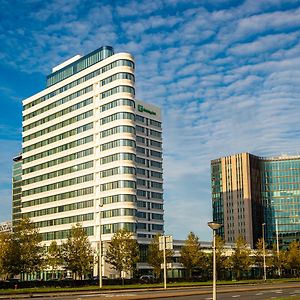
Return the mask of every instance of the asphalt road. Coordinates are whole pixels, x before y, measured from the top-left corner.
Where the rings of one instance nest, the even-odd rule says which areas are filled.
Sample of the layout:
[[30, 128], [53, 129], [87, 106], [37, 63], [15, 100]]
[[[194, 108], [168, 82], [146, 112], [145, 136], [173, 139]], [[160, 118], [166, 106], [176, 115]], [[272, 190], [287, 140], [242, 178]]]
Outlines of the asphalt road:
[[[113, 291], [101, 292], [103, 293], [88, 292], [78, 295], [70, 293], [59, 294], [48, 296], [39, 297], [39, 295], [34, 295], [34, 298], [38, 299], [39, 298], [45, 300], [104, 300], [111, 299], [126, 300], [149, 299], [165, 299], [190, 300], [212, 300], [212, 287], [197, 287], [191, 288], [187, 288], [173, 289], [171, 288], [165, 291], [164, 290], [144, 291]], [[280, 284], [276, 283], [276, 284], [243, 285], [225, 286], [218, 286], [218, 300], [233, 300], [248, 299], [252, 300], [273, 299], [288, 297], [295, 297], [300, 298], [300, 283], [290, 283]], [[10, 298], [14, 300], [18, 298]]]

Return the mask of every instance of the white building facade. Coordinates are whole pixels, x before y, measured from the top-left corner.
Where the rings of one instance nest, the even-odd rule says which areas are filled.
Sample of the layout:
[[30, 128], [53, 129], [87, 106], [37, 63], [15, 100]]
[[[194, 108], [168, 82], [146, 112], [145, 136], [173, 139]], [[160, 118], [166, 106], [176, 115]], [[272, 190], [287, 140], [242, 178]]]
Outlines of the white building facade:
[[134, 58], [128, 53], [114, 53], [112, 48], [105, 46], [83, 57], [77, 56], [54, 68], [52, 73], [47, 77], [47, 88], [23, 101], [22, 188], [22, 216], [30, 218], [39, 229], [46, 247], [54, 240], [60, 241], [66, 238], [72, 225], [80, 222], [85, 229], [93, 245], [99, 241], [100, 234], [99, 230], [101, 222], [102, 241], [108, 241], [118, 229], [125, 228], [134, 233], [138, 240], [152, 237], [157, 233], [163, 233], [163, 203], [162, 138], [161, 113], [159, 108], [135, 99]]

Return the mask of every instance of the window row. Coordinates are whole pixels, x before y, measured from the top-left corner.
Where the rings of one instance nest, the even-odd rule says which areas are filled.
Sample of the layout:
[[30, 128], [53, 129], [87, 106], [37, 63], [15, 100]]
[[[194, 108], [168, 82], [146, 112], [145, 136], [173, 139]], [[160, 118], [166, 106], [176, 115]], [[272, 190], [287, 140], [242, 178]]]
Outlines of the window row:
[[104, 99], [105, 98], [113, 95], [119, 93], [128, 93], [134, 95], [135, 95], [135, 89], [133, 87], [125, 85], [122, 85], [115, 87], [100, 94], [100, 99]]
[[91, 85], [89, 86], [84, 88], [80, 90], [62, 98], [48, 105], [43, 107], [24, 116], [23, 117], [23, 121], [25, 121], [31, 118], [39, 115], [54, 108], [66, 103], [89, 92], [93, 90], [93, 85]]
[[145, 176], [146, 174], [146, 170], [141, 168], [137, 168], [136, 171], [138, 175], [142, 175]]
[[136, 223], [129, 223], [121, 222], [123, 223], [118, 223], [108, 224], [102, 225], [101, 228], [102, 234], [111, 234], [115, 233], [121, 229], [125, 229], [130, 232], [136, 232]]
[[102, 177], [102, 178], [116, 175], [121, 174], [131, 174], [135, 175], [136, 173], [136, 169], [133, 167], [124, 166], [120, 166], [118, 167], [117, 167], [105, 170], [100, 172], [100, 177]]
[[101, 218], [108, 218], [122, 216], [136, 216], [137, 212], [137, 210], [136, 209], [124, 208], [121, 208], [117, 209], [102, 211], [101, 214]]
[[47, 139], [36, 143], [31, 145], [24, 148], [23, 147], [23, 152], [27, 152], [44, 146], [72, 136], [82, 133], [93, 128], [93, 123], [89, 123], [79, 127], [63, 133]]
[[161, 169], [162, 167], [162, 163], [160, 162], [150, 160], [139, 157], [137, 157], [136, 160], [137, 164], [141, 165], [145, 165], [147, 167], [152, 167]]
[[162, 178], [163, 176], [162, 177], [163, 174], [159, 172], [151, 171], [150, 173], [151, 177]]
[[23, 140], [23, 142], [25, 142], [44, 135], [51, 132], [62, 128], [72, 124], [93, 116], [93, 110], [91, 110], [73, 117], [68, 119], [64, 121], [48, 127], [42, 130], [40, 130], [36, 132], [24, 137]]
[[116, 80], [125, 79], [129, 80], [134, 82], [135, 80], [134, 75], [130, 73], [122, 72], [121, 72], [108, 77], [100, 81], [100, 85], [102, 86], [110, 83]]
[[59, 94], [78, 85], [99, 75], [115, 67], [120, 66], [129, 66], [133, 68], [134, 66], [133, 62], [132, 62], [128, 60], [118, 60], [116, 61], [96, 70], [95, 71], [84, 76], [72, 82], [41, 97], [35, 100], [24, 106], [24, 110], [25, 110], [38, 104]]
[[121, 126], [118, 126], [105, 130], [101, 132], [100, 133], [100, 137], [102, 138], [119, 133], [128, 133], [135, 134], [135, 127], [131, 126], [123, 125], [119, 125]]
[[161, 189], [163, 188], [163, 184], [158, 182], [143, 180], [145, 179], [137, 179], [137, 184], [138, 186], [142, 186], [150, 188]]
[[91, 135], [86, 137], [85, 137], [66, 144], [47, 150], [34, 155], [28, 157], [23, 159], [24, 164], [29, 162], [33, 161], [49, 156], [53, 155], [57, 153], [72, 149], [73, 148], [82, 145], [86, 144], [93, 141], [93, 135]]
[[27, 168], [23, 170], [23, 174], [27, 174], [30, 173], [47, 168], [67, 162], [81, 158], [88, 156], [93, 154], [93, 148], [91, 148], [75, 153], [49, 161], [46, 162], [41, 164], [36, 165], [32, 167]]
[[[40, 234], [42, 238], [43, 241], [52, 240], [56, 240], [65, 239], [69, 237], [71, 232], [71, 229], [67, 229], [67, 230], [56, 231], [43, 233]], [[94, 227], [92, 226], [88, 227], [83, 227], [83, 228], [88, 236], [93, 236], [94, 234]]]
[[94, 214], [93, 213], [90, 213], [86, 214], [78, 215], [67, 217], [50, 220], [35, 222], [34, 225], [37, 228], [48, 227], [61, 225], [65, 224], [76, 223], [85, 221], [89, 221], [93, 220], [94, 216]]
[[155, 147], [160, 148], [162, 147], [162, 143], [157, 141], [151, 140], [150, 141], [150, 145]]
[[140, 153], [144, 155], [162, 158], [162, 153], [157, 151], [147, 149], [143, 147], [137, 146], [136, 149], [137, 153]]
[[153, 220], [163, 220], [163, 214], [151, 213], [144, 212], [142, 211], [138, 211], [137, 213], [137, 217], [143, 219], [148, 219], [150, 222], [151, 218]]
[[111, 122], [118, 120], [125, 119], [134, 121], [135, 119], [135, 115], [133, 113], [125, 112], [119, 112], [108, 116], [101, 119], [100, 120], [100, 124], [103, 125], [108, 123]]
[[296, 171], [293, 175], [282, 177], [272, 177], [262, 178], [262, 183], [264, 184], [281, 183], [295, 183], [300, 181], [300, 170], [299, 170], [297, 175]]
[[286, 190], [296, 190], [300, 189], [300, 184], [298, 181], [297, 183], [285, 184], [286, 183], [277, 184], [273, 184], [263, 185], [262, 187], [262, 191]]
[[65, 79], [70, 76], [75, 74], [107, 58], [114, 54], [113, 48], [108, 46], [104, 46], [82, 57], [68, 65], [54, 72], [47, 76], [47, 86], [50, 86]]
[[156, 209], [163, 210], [163, 204], [157, 203], [151, 203], [151, 207], [152, 209]]
[[88, 105], [93, 103], [93, 98], [89, 98], [87, 99], [82, 101], [78, 103], [66, 108], [62, 110], [47, 116], [41, 119], [23, 127], [23, 130], [24, 132], [28, 130], [43, 124], [50, 121], [58, 118], [69, 113], [82, 108]]
[[103, 112], [107, 110], [111, 109], [118, 106], [128, 106], [135, 107], [135, 102], [133, 100], [127, 99], [118, 99], [103, 105], [100, 107], [100, 111]]
[[51, 184], [35, 188], [24, 191], [23, 191], [22, 195], [23, 197], [35, 194], [49, 191], [65, 187], [82, 183], [87, 182], [93, 180], [93, 174], [89, 174], [87, 175], [82, 176], [75, 178], [74, 178]]
[[23, 180], [23, 186], [34, 183], [39, 182], [53, 178], [76, 172], [84, 170], [93, 167], [93, 161], [88, 161], [90, 162], [87, 162], [79, 164], [69, 167], [55, 171], [41, 175], [34, 177], [33, 177], [29, 179]]
[[100, 185], [100, 191], [105, 191], [114, 189], [125, 188], [130, 188], [135, 189], [136, 187], [136, 183], [135, 181], [127, 180], [117, 180], [119, 181], [110, 182], [103, 184]]
[[158, 148], [162, 148], [162, 143], [154, 140], [148, 139], [145, 138], [140, 136], [136, 136], [136, 139], [138, 143], [147, 145], [148, 146], [152, 146]]
[[150, 199], [150, 198], [162, 200], [163, 198], [163, 193], [156, 192], [152, 192], [148, 191], [148, 192], [144, 190], [137, 189], [137, 196], [141, 197], [145, 197], [146, 199], [146, 197]]
[[[92, 65], [97, 63], [105, 58], [110, 57], [108, 56], [114, 55], [112, 51], [105, 50], [107, 54], [102, 55], [102, 51], [94, 53], [94, 54], [86, 56], [58, 71], [47, 76], [47, 87], [51, 86], [77, 73], [82, 70], [83, 70]], [[132, 67], [132, 69], [134, 65], [132, 61], [126, 60], [117, 60], [118, 64], [112, 63], [105, 66], [101, 68], [101, 71], [105, 72], [109, 70], [113, 67], [119, 65], [117, 66], [122, 66], [126, 65]]]
[[135, 148], [136, 146], [136, 144], [134, 140], [126, 139], [119, 139], [117, 140], [116, 140], [100, 145], [100, 150], [103, 151], [118, 147], [122, 147], [122, 146]]
[[100, 159], [100, 165], [105, 164], [120, 160], [126, 160], [135, 161], [136, 155], [132, 153], [117, 153], [115, 154], [114, 154], [104, 157]]
[[150, 129], [149, 131], [149, 135], [152, 136], [154, 136], [160, 138], [162, 137], [162, 133], [158, 131]]
[[162, 137], [162, 133], [158, 131], [146, 128], [142, 126], [138, 125], [136, 125], [136, 131], [144, 134], [148, 136], [152, 136], [157, 138], [161, 138]]
[[94, 200], [89, 200], [85, 201], [63, 205], [55, 207], [33, 211], [26, 213], [24, 213], [22, 214], [23, 218], [29, 218], [42, 216], [50, 214], [54, 214], [64, 212], [81, 209], [92, 207], [94, 206]]
[[43, 197], [36, 199], [28, 201], [22, 203], [22, 207], [24, 208], [34, 206], [52, 202], [54, 202], [67, 199], [74, 198], [82, 196], [89, 195], [94, 193], [94, 188], [92, 187], [88, 187], [86, 188], [85, 188], [69, 192], [62, 193], [45, 197]]
[[115, 195], [104, 197], [103, 197], [100, 199], [101, 203], [106, 204], [116, 203], [121, 202], [136, 202], [136, 196], [132, 194], [117, 194], [119, 195]]
[[161, 128], [161, 122], [151, 119], [146, 118], [143, 116], [137, 114], [136, 116], [136, 120], [141, 123], [144, 123], [146, 125], [150, 125], [156, 127]]

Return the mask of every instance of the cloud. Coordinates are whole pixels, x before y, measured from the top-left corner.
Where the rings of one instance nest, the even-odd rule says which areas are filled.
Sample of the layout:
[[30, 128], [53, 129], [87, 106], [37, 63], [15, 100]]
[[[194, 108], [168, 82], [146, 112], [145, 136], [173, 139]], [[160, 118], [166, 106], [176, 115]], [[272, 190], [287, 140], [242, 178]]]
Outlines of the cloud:
[[245, 57], [250, 56], [261, 54], [265, 54], [270, 55], [275, 49], [275, 52], [278, 48], [283, 49], [288, 48], [292, 45], [299, 40], [299, 33], [294, 33], [292, 34], [277, 34], [269, 35], [261, 37], [254, 41], [250, 43], [237, 44], [232, 47], [227, 51], [231, 54]]
[[[116, 52], [131, 52], [136, 58], [136, 86], [137, 98], [159, 105], [163, 111], [163, 123], [166, 232], [173, 234], [175, 238], [184, 238], [191, 229], [199, 234], [201, 239], [210, 239], [211, 234], [206, 223], [211, 217], [210, 174], [210, 160], [223, 156], [246, 151], [265, 156], [285, 153], [298, 154], [300, 145], [299, 119], [300, 103], [299, 98], [300, 2], [295, 0], [243, 1], [183, 1], [179, 0], [165, 1], [124, 1], [120, 2], [98, 1], [65, 1], [41, 2], [28, 2], [14, 9], [6, 2], [4, 22], [0, 23], [0, 37], [3, 46], [0, 55], [4, 67], [15, 72], [18, 79], [18, 72], [26, 72], [30, 78], [33, 72], [48, 73], [52, 67], [78, 53], [84, 54], [106, 44], [114, 46]], [[3, 188], [7, 190], [12, 157], [18, 151], [16, 143], [11, 147], [4, 147], [3, 154], [6, 160]], [[18, 90], [14, 93], [5, 93], [11, 101], [18, 98]], [[3, 124], [0, 131], [13, 132], [11, 125]], [[20, 18], [8, 18], [11, 14]]]

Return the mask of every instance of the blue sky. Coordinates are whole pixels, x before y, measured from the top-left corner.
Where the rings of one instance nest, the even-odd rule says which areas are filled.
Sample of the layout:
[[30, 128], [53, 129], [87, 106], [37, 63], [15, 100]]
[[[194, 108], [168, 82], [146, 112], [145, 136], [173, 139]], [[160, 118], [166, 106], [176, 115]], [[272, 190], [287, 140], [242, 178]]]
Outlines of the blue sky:
[[112, 45], [116, 52], [131, 52], [136, 58], [136, 90], [138, 98], [161, 106], [163, 111], [164, 145], [165, 211], [166, 232], [177, 238], [184, 238], [191, 229], [203, 240], [210, 240], [211, 233], [206, 224], [211, 220], [210, 182], [210, 160], [222, 156], [246, 151], [262, 156], [285, 154], [300, 154], [300, 1], [292, 0], [236, 1], [214, 0], [174, 0], [114, 1], [56, 0], [52, 1], [28, 0], [0, 0], [0, 96], [1, 100], [0, 119], [0, 221], [10, 219], [11, 206], [11, 158], [19, 152], [21, 147], [21, 100], [45, 88], [45, 76], [50, 73], [52, 67], [77, 54], [85, 54], [103, 45]]

